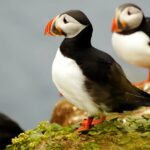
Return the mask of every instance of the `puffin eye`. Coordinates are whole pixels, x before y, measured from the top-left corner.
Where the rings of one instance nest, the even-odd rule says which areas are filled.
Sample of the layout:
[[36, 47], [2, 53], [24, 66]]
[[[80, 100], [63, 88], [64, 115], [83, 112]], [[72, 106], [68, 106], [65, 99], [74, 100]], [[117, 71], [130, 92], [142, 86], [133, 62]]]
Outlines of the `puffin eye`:
[[65, 17], [63, 20], [66, 25], [68, 22]]
[[129, 14], [127, 15], [131, 15], [131, 12], [130, 11], [126, 12]]

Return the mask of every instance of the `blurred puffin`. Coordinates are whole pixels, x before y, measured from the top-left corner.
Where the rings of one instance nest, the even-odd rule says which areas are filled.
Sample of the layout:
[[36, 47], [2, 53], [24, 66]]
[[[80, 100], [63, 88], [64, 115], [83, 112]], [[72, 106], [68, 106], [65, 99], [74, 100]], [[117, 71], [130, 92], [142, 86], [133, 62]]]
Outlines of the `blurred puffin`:
[[132, 110], [140, 106], [150, 106], [150, 95], [140, 90], [132, 85], [125, 76], [120, 66], [111, 56], [104, 52], [95, 48], [91, 44], [91, 38], [93, 30], [92, 25], [86, 15], [82, 12], [78, 10], [71, 10], [58, 15], [52, 19], [47, 25], [45, 29], [45, 34], [49, 36], [64, 36], [65, 38], [58, 49], [52, 65], [52, 78], [57, 88], [67, 99], [69, 101], [76, 106], [81, 109], [87, 111], [90, 117], [86, 120], [78, 130], [81, 131], [88, 130], [92, 124], [100, 123], [104, 119], [94, 120], [92, 116], [98, 114], [102, 111], [111, 112], [122, 112], [125, 110]]
[[21, 133], [25, 131], [17, 124], [19, 123], [17, 123], [9, 117], [4, 114], [0, 112], [0, 149], [3, 150], [5, 149], [8, 144], [11, 144], [12, 138], [16, 137], [17, 136]]
[[112, 38], [112, 43], [113, 47], [118, 54], [119, 55], [125, 60], [130, 63], [133, 64], [143, 67], [148, 68], [149, 70], [148, 79], [136, 85], [141, 85], [147, 82], [150, 82], [150, 18], [146, 18], [144, 15], [143, 11], [137, 6], [129, 3], [130, 4], [125, 4], [121, 5], [116, 9], [115, 16], [112, 22], [112, 33], [113, 31]]

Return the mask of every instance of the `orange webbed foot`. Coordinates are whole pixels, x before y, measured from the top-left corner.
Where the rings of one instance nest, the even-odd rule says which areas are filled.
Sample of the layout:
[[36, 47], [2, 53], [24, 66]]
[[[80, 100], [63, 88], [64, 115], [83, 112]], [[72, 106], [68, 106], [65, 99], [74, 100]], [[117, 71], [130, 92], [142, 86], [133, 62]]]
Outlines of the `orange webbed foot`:
[[93, 119], [93, 117], [89, 117], [86, 119], [84, 119], [81, 125], [77, 130], [77, 132], [79, 132], [88, 131], [91, 127]]
[[102, 122], [106, 120], [106, 116], [100, 116], [100, 118], [99, 119], [95, 119], [92, 117], [87, 118], [89, 119], [84, 119], [81, 125], [76, 131], [79, 132], [83, 132], [87, 131], [93, 126], [98, 125], [96, 124], [101, 124]]

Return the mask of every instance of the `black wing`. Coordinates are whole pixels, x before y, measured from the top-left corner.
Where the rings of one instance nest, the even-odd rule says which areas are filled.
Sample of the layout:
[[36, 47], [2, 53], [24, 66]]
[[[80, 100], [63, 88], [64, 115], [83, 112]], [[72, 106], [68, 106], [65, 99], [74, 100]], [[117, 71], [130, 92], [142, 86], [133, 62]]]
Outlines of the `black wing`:
[[95, 99], [96, 103], [104, 103], [109, 106], [110, 104], [111, 110], [109, 111], [118, 111], [120, 112], [124, 110], [131, 110], [137, 108], [135, 107], [144, 106], [150, 106], [150, 95], [143, 91], [133, 86], [126, 77], [121, 67], [111, 56], [104, 52], [97, 50], [93, 48], [92, 52], [90, 52], [84, 57], [83, 62], [84, 62], [81, 66], [82, 69], [84, 74], [85, 75], [92, 81], [90, 82], [86, 82], [87, 89], [91, 92], [92, 96], [96, 98]]
[[[120, 108], [121, 106], [126, 107], [130, 107], [128, 108], [129, 110], [131, 105], [131, 109], [135, 107], [135, 108], [141, 106], [150, 106], [150, 95], [147, 93], [143, 91], [132, 85], [132, 84], [126, 77], [121, 67], [118, 63], [114, 62], [111, 66], [109, 72], [108, 78], [109, 82], [116, 90], [117, 94], [118, 94], [118, 99], [120, 99]], [[120, 95], [119, 96], [120, 91], [122, 93], [122, 97], [119, 97]], [[123, 109], [125, 109], [124, 107]]]

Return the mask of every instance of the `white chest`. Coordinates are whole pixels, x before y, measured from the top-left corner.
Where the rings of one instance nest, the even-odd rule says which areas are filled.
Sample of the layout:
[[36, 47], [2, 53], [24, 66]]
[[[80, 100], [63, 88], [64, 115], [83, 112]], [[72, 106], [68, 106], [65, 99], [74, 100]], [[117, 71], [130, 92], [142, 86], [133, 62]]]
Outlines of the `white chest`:
[[114, 49], [118, 54], [119, 55], [128, 62], [132, 64], [134, 64], [145, 67], [150, 67], [150, 46], [148, 44], [150, 41], [149, 37], [144, 33], [139, 31], [135, 33], [127, 35], [123, 35], [115, 33], [113, 33], [112, 38], [112, 44]]
[[85, 77], [82, 73], [81, 69], [78, 66], [74, 60], [66, 57], [61, 54], [60, 50], [58, 50], [53, 63], [52, 68], [52, 78], [57, 88], [67, 99], [69, 101], [79, 108], [87, 111], [91, 114], [99, 113], [98, 112], [97, 104], [93, 103], [92, 99], [86, 90], [84, 86], [84, 83]]

